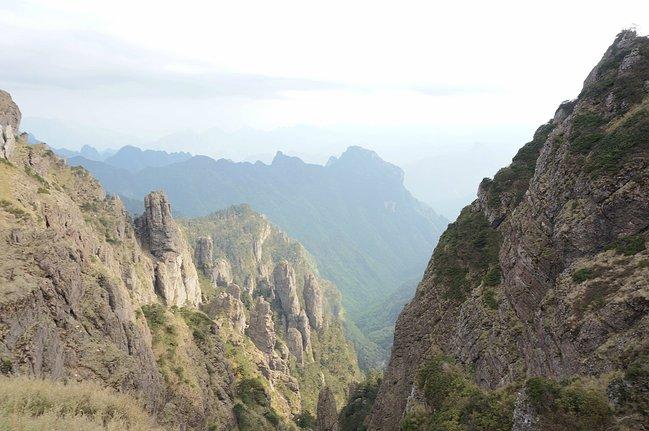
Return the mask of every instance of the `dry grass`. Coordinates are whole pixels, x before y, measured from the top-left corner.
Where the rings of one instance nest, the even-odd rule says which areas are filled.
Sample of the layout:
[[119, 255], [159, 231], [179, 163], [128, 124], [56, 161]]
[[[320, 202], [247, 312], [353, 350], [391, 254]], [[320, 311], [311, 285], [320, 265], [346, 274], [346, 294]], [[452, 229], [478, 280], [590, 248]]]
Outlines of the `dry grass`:
[[162, 431], [134, 398], [124, 394], [119, 394], [91, 383], [74, 383], [66, 384], [49, 380], [39, 380], [22, 377], [9, 378], [0, 376], [0, 431], [62, 431], [66, 430], [87, 431], [103, 430], [108, 431], [146, 431], [155, 430]]

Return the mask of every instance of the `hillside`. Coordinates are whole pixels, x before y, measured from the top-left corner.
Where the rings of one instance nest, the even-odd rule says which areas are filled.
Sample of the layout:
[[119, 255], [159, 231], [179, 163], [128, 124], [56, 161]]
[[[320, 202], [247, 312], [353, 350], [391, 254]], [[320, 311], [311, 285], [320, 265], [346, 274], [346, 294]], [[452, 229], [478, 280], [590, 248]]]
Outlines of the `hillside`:
[[[0, 410], [34, 430], [70, 426], [92, 429], [99, 419], [88, 411], [68, 411], [82, 400], [98, 414], [106, 408], [116, 416], [102, 418], [105, 429], [262, 430], [289, 430], [307, 426], [315, 413], [319, 391], [326, 388], [341, 403], [349, 385], [360, 378], [355, 353], [342, 331], [344, 314], [336, 287], [318, 275], [317, 267], [303, 247], [246, 207], [233, 208], [203, 219], [178, 221], [172, 216], [172, 207], [163, 192], [151, 192], [144, 197], [144, 213], [133, 221], [117, 197], [107, 195], [97, 181], [82, 167], [70, 167], [44, 144], [29, 145], [26, 134], [18, 135], [20, 112], [10, 98], [0, 101], [1, 136], [0, 147], [0, 373], [0, 387], [25, 387], [8, 398], [0, 395]], [[24, 399], [41, 400], [39, 406], [21, 404]], [[131, 409], [123, 406], [136, 399]], [[30, 378], [44, 379], [42, 385]]]
[[367, 424], [370, 430], [421, 429], [494, 430], [644, 430], [648, 422], [647, 397], [649, 386], [649, 255], [647, 251], [649, 215], [649, 39], [624, 30], [585, 81], [578, 99], [561, 104], [552, 120], [537, 130], [532, 141], [522, 147], [510, 165], [480, 184], [477, 201], [466, 207], [441, 237], [413, 300], [404, 308], [397, 321], [391, 359]]
[[[373, 152], [357, 147], [351, 147], [338, 158], [332, 157], [325, 166], [304, 163], [300, 159], [278, 153], [270, 166], [262, 163], [237, 163], [197, 156], [181, 162], [132, 171], [129, 164], [110, 164], [122, 151], [103, 162], [77, 157], [69, 159], [70, 164], [83, 166], [99, 179], [109, 192], [116, 193], [134, 213], [142, 212], [141, 199], [149, 190], [164, 189], [178, 214], [186, 216], [201, 216], [232, 205], [246, 203], [300, 242], [313, 254], [324, 277], [332, 281], [342, 293], [342, 301], [349, 314], [347, 330], [355, 342], [362, 368], [383, 367], [387, 359], [393, 321], [384, 321], [382, 315], [367, 314], [369, 310], [387, 300], [405, 281], [419, 278], [424, 270], [427, 256], [447, 221], [424, 204], [416, 200], [403, 186], [403, 173], [401, 169], [382, 160]], [[366, 337], [367, 332], [382, 333], [379, 337]], [[363, 317], [363, 324], [356, 327], [354, 322]]]
[[199, 217], [235, 204], [245, 203], [268, 216], [270, 220], [302, 243], [315, 256], [324, 275], [338, 286], [343, 294], [343, 302], [353, 316], [362, 311], [364, 304], [384, 298], [406, 279], [420, 276], [425, 266], [426, 257], [447, 221], [412, 197], [403, 186], [403, 172], [395, 166], [383, 161], [374, 153], [358, 147], [351, 147], [338, 158], [332, 158], [326, 166], [306, 164], [299, 159], [278, 153], [270, 166], [262, 163], [237, 163], [200, 156], [159, 168], [152, 167], [133, 173], [125, 166], [108, 166], [104, 163], [74, 157], [69, 163], [82, 165], [91, 171], [109, 191], [138, 201], [150, 190], [163, 188], [180, 214]]

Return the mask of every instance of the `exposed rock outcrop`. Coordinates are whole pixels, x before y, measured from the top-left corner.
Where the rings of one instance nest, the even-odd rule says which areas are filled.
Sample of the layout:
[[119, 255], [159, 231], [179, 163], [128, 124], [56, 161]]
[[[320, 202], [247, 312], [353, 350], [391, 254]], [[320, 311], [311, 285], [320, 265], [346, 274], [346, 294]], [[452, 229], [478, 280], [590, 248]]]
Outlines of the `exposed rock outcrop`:
[[255, 301], [254, 307], [250, 314], [250, 321], [246, 332], [255, 345], [263, 352], [268, 355], [272, 354], [277, 338], [274, 327], [271, 308], [269, 303], [262, 297], [257, 297]]
[[145, 212], [135, 221], [141, 242], [154, 258], [155, 272], [155, 285], [156, 291], [164, 300], [167, 305], [185, 306], [184, 305], [196, 306], [201, 303], [201, 290], [198, 282], [198, 278], [189, 247], [172, 217], [170, 204], [163, 192], [151, 192], [144, 200]]
[[21, 111], [8, 92], [0, 89], [0, 125], [3, 129], [9, 125], [13, 131], [17, 134], [20, 128], [21, 116]]
[[246, 328], [246, 319], [245, 308], [240, 298], [240, 289], [236, 284], [231, 284], [228, 288], [226, 292], [219, 292], [205, 307], [206, 313], [212, 317], [216, 317], [220, 315], [226, 318], [236, 333], [243, 334]]
[[220, 286], [226, 286], [233, 282], [232, 269], [230, 263], [227, 259], [223, 258], [218, 258], [214, 263], [212, 273], [212, 278], [215, 283]]
[[308, 274], [305, 278], [303, 293], [306, 313], [308, 317], [311, 327], [317, 330], [321, 328], [323, 324], [323, 302], [322, 293], [318, 282], [316, 278], [313, 274]]
[[[82, 168], [70, 168], [43, 144], [28, 145], [23, 135], [17, 142], [11, 164], [0, 163], [0, 358], [3, 374], [20, 375], [66, 381], [88, 381], [134, 395], [160, 423], [178, 429], [201, 430], [211, 426], [219, 430], [233, 429], [236, 425], [233, 410], [232, 376], [219, 335], [208, 326], [201, 334], [203, 340], [199, 347], [182, 316], [198, 312], [187, 309], [177, 315], [162, 306], [154, 288], [154, 255], [141, 249], [132, 222], [118, 198], [107, 196], [97, 182]], [[177, 379], [178, 375], [191, 376], [191, 385]], [[173, 350], [163, 343], [173, 337]], [[170, 372], [166, 364], [171, 364], [178, 373]], [[159, 362], [161, 350], [166, 357]]]
[[292, 266], [286, 261], [281, 261], [275, 268], [273, 272], [273, 276], [275, 291], [279, 299], [284, 314], [288, 320], [295, 318], [300, 314], [300, 305], [297, 293], [297, 288], [295, 272]]
[[11, 125], [4, 126], [4, 127], [0, 125], [0, 157], [1, 157], [9, 161], [12, 161], [15, 150], [16, 145], [16, 141], [14, 131]]
[[321, 390], [318, 399], [317, 408], [316, 431], [338, 431], [339, 427], [338, 424], [338, 413], [335, 399], [331, 390], [329, 387], [326, 387]]
[[[649, 129], [649, 93], [642, 84], [649, 79], [649, 39], [627, 31], [621, 33], [588, 77], [578, 99], [560, 106], [552, 121], [538, 129], [533, 140], [520, 150], [510, 165], [480, 185], [478, 199], [463, 210], [455, 223], [451, 224], [441, 238], [413, 300], [403, 310], [397, 322], [391, 359], [370, 418], [369, 430], [393, 430], [399, 427], [418, 370], [438, 351], [474, 372], [475, 383], [485, 390], [518, 384], [535, 375], [553, 379], [608, 375], [614, 371], [624, 373], [631, 358], [642, 354], [649, 342], [649, 277], [647, 243], [649, 220], [649, 141], [646, 134]], [[535, 429], [527, 405], [519, 398], [515, 416], [517, 429]], [[624, 421], [635, 415], [620, 410]]]
[[197, 269], [203, 272], [204, 275], [208, 276], [212, 276], [213, 260], [213, 241], [211, 237], [207, 236], [197, 238], [195, 250], [195, 257]]

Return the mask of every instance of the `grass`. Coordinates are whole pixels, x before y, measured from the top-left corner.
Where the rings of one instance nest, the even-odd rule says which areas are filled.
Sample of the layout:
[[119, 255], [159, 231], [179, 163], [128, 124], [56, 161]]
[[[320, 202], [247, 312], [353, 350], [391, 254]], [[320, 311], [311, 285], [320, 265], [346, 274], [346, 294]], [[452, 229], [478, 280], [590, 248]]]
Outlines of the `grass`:
[[46, 430], [63, 431], [67, 430], [84, 431], [104, 430], [109, 431], [130, 431], [161, 430], [135, 399], [125, 394], [119, 394], [91, 383], [64, 383], [47, 380], [39, 380], [22, 377], [0, 377], [0, 430]]
[[13, 215], [18, 221], [22, 221], [29, 220], [31, 215], [22, 209], [17, 207], [9, 201], [4, 199], [0, 201], [0, 208]]

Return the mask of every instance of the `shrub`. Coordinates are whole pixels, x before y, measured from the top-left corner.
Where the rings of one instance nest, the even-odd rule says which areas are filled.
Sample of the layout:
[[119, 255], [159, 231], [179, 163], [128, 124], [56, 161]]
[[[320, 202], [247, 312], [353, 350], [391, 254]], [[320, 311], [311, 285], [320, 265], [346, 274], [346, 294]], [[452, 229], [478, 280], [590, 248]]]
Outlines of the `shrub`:
[[637, 234], [620, 238], [616, 240], [607, 247], [607, 249], [613, 249], [622, 254], [629, 256], [634, 255], [646, 249], [646, 245], [644, 237], [640, 234]]
[[484, 305], [491, 309], [496, 310], [498, 307], [498, 303], [496, 298], [495, 291], [491, 288], [484, 288], [482, 297]]
[[581, 283], [594, 277], [595, 276], [594, 271], [590, 268], [580, 268], [573, 273], [572, 277], [573, 281], [577, 283]]
[[528, 380], [526, 384], [526, 388], [530, 403], [539, 417], [541, 429], [549, 431], [569, 429], [579, 431], [602, 430], [609, 430], [613, 423], [613, 414], [604, 391], [595, 387], [584, 386], [578, 379], [572, 382], [559, 382], [542, 377], [536, 377]]

